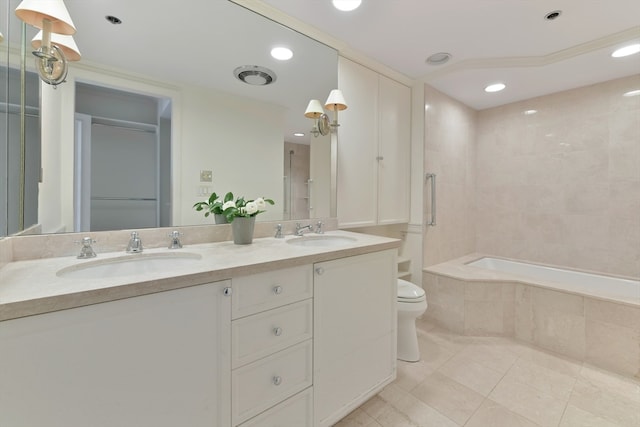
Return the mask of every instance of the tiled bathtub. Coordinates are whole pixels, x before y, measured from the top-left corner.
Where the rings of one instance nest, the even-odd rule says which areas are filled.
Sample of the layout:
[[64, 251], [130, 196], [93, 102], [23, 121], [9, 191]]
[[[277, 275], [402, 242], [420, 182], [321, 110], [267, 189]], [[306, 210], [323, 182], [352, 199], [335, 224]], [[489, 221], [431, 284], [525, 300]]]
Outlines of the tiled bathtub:
[[[469, 264], [483, 257], [479, 255], [470, 255], [458, 259], [426, 268], [423, 275], [423, 286], [427, 294], [428, 309], [424, 316], [444, 327], [463, 335], [488, 335], [509, 336], [631, 377], [640, 378], [640, 286], [633, 288], [637, 281], [624, 279], [625, 292], [613, 291], [613, 285], [604, 280], [602, 289], [587, 287], [583, 290], [569, 280], [562, 281], [546, 276], [538, 276], [524, 269], [507, 272], [487, 269], [491, 261], [481, 261], [474, 266]], [[607, 289], [612, 290], [607, 296]]]

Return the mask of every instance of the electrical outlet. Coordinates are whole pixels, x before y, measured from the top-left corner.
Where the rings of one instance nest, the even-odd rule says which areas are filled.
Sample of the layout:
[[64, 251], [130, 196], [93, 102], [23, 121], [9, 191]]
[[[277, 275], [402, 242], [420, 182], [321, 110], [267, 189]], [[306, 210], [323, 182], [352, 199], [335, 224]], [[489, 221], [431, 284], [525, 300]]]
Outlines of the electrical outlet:
[[210, 170], [201, 170], [200, 173], [200, 182], [212, 182], [212, 171]]

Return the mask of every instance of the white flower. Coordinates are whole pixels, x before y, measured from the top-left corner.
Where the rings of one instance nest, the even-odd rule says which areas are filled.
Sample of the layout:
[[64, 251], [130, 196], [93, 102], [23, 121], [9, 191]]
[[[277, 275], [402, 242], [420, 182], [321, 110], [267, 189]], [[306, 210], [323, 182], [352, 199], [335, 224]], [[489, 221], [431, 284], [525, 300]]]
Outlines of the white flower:
[[258, 207], [256, 202], [251, 201], [246, 203], [245, 208], [244, 210], [246, 214], [251, 215], [257, 212], [258, 211]]
[[236, 207], [236, 205], [234, 201], [232, 200], [225, 202], [222, 207], [223, 211], [231, 207]]
[[262, 197], [255, 199], [254, 203], [256, 204], [258, 210], [265, 210], [266, 206], [266, 203]]

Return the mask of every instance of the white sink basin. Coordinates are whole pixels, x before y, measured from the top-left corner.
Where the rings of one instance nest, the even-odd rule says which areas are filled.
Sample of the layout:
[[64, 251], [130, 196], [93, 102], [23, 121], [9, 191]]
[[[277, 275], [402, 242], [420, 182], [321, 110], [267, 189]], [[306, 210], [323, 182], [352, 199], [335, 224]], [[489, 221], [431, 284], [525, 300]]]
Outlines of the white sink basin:
[[308, 235], [287, 240], [287, 243], [293, 245], [309, 247], [340, 247], [355, 243], [357, 239], [347, 236], [325, 235]]
[[183, 267], [198, 266], [201, 262], [201, 255], [197, 254], [182, 252], [176, 252], [174, 253], [144, 254], [135, 254], [109, 259], [84, 262], [79, 261], [79, 264], [64, 268], [55, 273], [60, 277], [71, 278], [90, 279], [156, 273], [169, 273]]

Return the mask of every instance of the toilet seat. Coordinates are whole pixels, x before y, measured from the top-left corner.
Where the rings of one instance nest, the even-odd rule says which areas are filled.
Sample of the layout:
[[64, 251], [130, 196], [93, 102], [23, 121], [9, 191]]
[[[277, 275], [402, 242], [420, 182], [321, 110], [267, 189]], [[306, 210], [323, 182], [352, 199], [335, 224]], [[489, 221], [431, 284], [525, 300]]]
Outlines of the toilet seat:
[[404, 303], [418, 303], [426, 300], [425, 291], [421, 288], [412, 283], [398, 278], [397, 283], [397, 301]]

